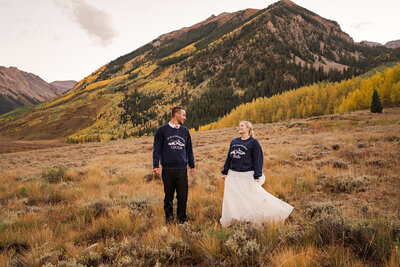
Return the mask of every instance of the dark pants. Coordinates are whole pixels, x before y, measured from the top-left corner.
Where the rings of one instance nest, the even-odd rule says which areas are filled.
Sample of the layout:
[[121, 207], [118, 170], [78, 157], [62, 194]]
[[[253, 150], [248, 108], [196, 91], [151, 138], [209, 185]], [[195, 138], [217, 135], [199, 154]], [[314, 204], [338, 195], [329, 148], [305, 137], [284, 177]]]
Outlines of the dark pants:
[[186, 208], [188, 193], [188, 178], [186, 169], [162, 169], [162, 178], [164, 186], [165, 197], [164, 202], [164, 209], [167, 222], [168, 221], [173, 220], [173, 202], [175, 190], [177, 194], [177, 217], [180, 222], [185, 222], [187, 218], [186, 213]]

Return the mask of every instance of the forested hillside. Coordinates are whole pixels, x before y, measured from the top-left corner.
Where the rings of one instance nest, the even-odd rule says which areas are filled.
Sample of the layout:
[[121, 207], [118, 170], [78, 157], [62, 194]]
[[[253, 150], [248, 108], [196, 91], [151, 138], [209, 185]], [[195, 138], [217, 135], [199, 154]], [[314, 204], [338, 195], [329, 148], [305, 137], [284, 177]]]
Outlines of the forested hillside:
[[378, 72], [369, 78], [365, 79], [357, 77], [339, 82], [322, 82], [300, 88], [269, 97], [263, 97], [255, 99], [250, 103], [242, 104], [221, 119], [216, 122], [200, 127], [200, 130], [205, 130], [230, 127], [235, 126], [242, 120], [248, 120], [255, 123], [268, 123], [297, 118], [305, 118], [314, 116], [348, 112], [370, 108], [372, 99], [373, 89], [377, 90], [384, 108], [396, 107], [400, 107], [400, 63], [394, 67]]

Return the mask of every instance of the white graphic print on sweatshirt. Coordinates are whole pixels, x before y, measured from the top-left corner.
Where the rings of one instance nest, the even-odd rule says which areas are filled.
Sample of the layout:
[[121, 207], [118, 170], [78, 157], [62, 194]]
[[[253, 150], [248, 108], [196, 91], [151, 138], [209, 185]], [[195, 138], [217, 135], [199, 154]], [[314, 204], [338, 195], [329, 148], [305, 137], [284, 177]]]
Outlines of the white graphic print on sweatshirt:
[[185, 146], [185, 141], [183, 137], [176, 135], [172, 135], [174, 136], [170, 136], [167, 138], [168, 144], [169, 145], [171, 149], [175, 149], [182, 150]]
[[240, 149], [243, 148], [244, 150], [248, 150], [246, 149], [248, 148], [242, 145], [238, 145], [234, 144], [233, 146], [232, 144], [230, 155], [231, 153], [232, 158], [240, 159], [241, 157], [242, 156], [246, 154], [243, 150]]

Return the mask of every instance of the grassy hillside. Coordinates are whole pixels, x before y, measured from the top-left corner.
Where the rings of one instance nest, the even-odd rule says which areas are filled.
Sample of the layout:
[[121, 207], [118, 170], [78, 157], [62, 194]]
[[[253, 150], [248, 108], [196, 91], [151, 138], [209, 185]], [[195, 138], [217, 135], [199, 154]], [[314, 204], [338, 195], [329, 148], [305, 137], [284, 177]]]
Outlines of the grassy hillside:
[[398, 266], [400, 262], [400, 215], [398, 211], [400, 188], [400, 108], [391, 108], [380, 114], [371, 114], [368, 110], [267, 124], [256, 124], [255, 132], [264, 152], [264, 172], [267, 178], [263, 188], [296, 208], [285, 224], [273, 225], [268, 223], [258, 227], [239, 222], [226, 230], [219, 225], [224, 184], [220, 174], [230, 140], [237, 136], [236, 129], [230, 128], [192, 133], [197, 171], [197, 175], [189, 177], [188, 224], [165, 226], [163, 210], [163, 189], [161, 181], [152, 175], [152, 138], [147, 137], [129, 140], [85, 144], [42, 150], [4, 154], [0, 155], [0, 265], [21, 266], [75, 266], [80, 264], [90, 266], [103, 264], [112, 266], [195, 265], [330, 266]]
[[399, 64], [400, 63], [399, 61], [395, 61], [393, 62], [389, 62], [381, 65], [377, 67], [372, 69], [365, 73], [361, 75], [360, 76], [360, 77], [365, 78], [369, 78], [378, 72], [381, 72], [388, 68], [391, 68]]

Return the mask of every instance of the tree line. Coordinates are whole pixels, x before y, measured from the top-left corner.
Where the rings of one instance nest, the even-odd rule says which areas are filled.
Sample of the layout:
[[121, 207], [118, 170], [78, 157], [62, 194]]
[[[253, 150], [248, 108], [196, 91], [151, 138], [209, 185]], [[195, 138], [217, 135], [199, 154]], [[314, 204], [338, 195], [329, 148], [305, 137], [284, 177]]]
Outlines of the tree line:
[[294, 90], [289, 91], [269, 97], [261, 97], [256, 99], [251, 102], [240, 105], [216, 122], [199, 127], [199, 130], [206, 130], [236, 126], [241, 120], [248, 120], [254, 123], [268, 123], [297, 118], [305, 118], [313, 116], [340, 113], [370, 108], [373, 91], [376, 90], [379, 94], [381, 103], [384, 108], [393, 107], [400, 107], [400, 63], [397, 66], [378, 73], [367, 79], [357, 77], [339, 82], [321, 82]]

